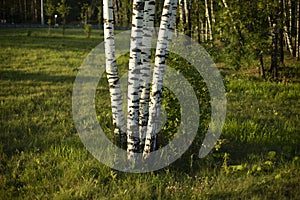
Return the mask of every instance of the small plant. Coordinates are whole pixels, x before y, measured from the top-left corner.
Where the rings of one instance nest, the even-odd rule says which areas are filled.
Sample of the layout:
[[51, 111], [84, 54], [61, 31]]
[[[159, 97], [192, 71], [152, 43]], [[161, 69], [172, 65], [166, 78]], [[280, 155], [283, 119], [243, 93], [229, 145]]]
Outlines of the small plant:
[[32, 32], [29, 28], [27, 31], [27, 35], [29, 38], [32, 34]]
[[84, 31], [87, 36], [87, 38], [90, 38], [92, 31], [92, 25], [90, 24], [86, 24], [84, 27]]

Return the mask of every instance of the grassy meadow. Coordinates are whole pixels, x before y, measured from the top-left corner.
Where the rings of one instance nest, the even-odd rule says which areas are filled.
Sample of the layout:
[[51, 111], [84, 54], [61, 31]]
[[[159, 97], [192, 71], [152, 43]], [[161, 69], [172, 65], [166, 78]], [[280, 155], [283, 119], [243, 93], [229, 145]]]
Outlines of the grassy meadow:
[[[188, 151], [178, 160], [168, 167], [155, 172], [142, 174], [130, 174], [113, 170], [97, 161], [85, 148], [76, 131], [72, 116], [72, 91], [75, 78], [81, 64], [90, 51], [103, 40], [103, 32], [94, 30], [89, 39], [81, 29], [67, 29], [64, 38], [60, 29], [53, 29], [50, 35], [47, 29], [27, 29], [0, 29], [0, 177], [0, 199], [300, 199], [300, 83], [300, 63], [288, 57], [286, 67], [282, 72], [286, 78], [282, 82], [263, 81], [251, 68], [235, 71], [220, 64], [227, 95], [227, 117], [222, 135], [214, 149], [206, 158], [200, 160], [197, 156], [200, 146], [201, 138], [207, 127], [209, 120], [209, 101], [206, 88], [189, 67], [178, 68], [191, 82], [200, 101], [201, 117], [199, 136]], [[101, 79], [97, 92], [96, 106], [99, 117], [99, 122], [109, 136], [112, 128], [108, 89], [105, 79]], [[162, 146], [178, 124], [175, 112], [179, 112], [176, 106], [176, 99], [166, 91], [164, 105], [168, 114], [168, 120], [160, 136]], [[127, 60], [125, 56], [117, 60], [123, 74], [126, 70]], [[183, 61], [170, 56], [170, 66], [182, 66]], [[173, 62], [182, 62], [179, 65]]]

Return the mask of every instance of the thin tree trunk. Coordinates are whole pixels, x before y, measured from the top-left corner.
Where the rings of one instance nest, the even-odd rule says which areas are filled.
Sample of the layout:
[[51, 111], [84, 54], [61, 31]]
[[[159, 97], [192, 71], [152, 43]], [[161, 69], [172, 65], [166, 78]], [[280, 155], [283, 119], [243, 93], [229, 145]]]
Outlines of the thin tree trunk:
[[191, 26], [191, 5], [190, 0], [184, 0], [184, 4], [185, 18], [185, 24], [187, 25], [185, 31], [186, 29], [186, 35], [190, 37], [191, 39], [191, 31], [192, 33]]
[[209, 41], [208, 40], [208, 23], [206, 18], [205, 20], [205, 42]]
[[279, 37], [280, 53], [280, 61], [283, 67], [284, 63], [284, 28], [283, 30], [284, 22], [284, 0], [280, 0], [280, 22], [279, 33]]
[[204, 42], [205, 42], [205, 38], [204, 34], [203, 30], [204, 32], [204, 23], [201, 19], [200, 17], [201, 28], [200, 32], [201, 36], [201, 41]]
[[184, 16], [184, 7], [183, 3], [184, 4], [183, 0], [179, 0], [179, 4], [178, 2], [179, 8], [179, 22], [178, 24], [181, 32], [184, 32], [184, 26], [185, 22], [184, 19], [185, 21]]
[[168, 36], [167, 40], [168, 42], [166, 52], [166, 58], [168, 57], [169, 53], [168, 44], [170, 44], [172, 40], [173, 36], [174, 31], [175, 33], [176, 17], [177, 9], [178, 5], [176, 4], [178, 4], [178, 0], [172, 0], [171, 3], [172, 10], [171, 11], [171, 15], [169, 21], [168, 32]]
[[300, 9], [300, 1], [298, 1], [297, 8], [296, 27], [297, 31], [296, 36], [295, 47], [296, 45], [296, 56], [298, 61], [300, 59], [299, 57], [300, 51], [299, 53], [300, 40], [299, 42], [300, 34], [300, 13], [299, 15]]
[[288, 51], [289, 51], [292, 56], [293, 54], [293, 52], [292, 39], [288, 30], [288, 27], [286, 26], [284, 26], [284, 35]]
[[197, 38], [199, 45], [201, 42], [201, 33], [202, 29], [201, 25], [202, 27], [202, 22], [200, 13], [199, 2], [196, 2], [197, 7], [196, 9], [198, 10], [197, 15]]
[[292, 29], [292, 5], [291, 1], [293, 0], [288, 0], [288, 6], [289, 20], [289, 24], [288, 22], [289, 26], [289, 30], [288, 30], [291, 35]]
[[143, 148], [145, 141], [149, 113], [150, 87], [150, 61], [151, 57], [152, 39], [154, 22], [155, 10], [155, 0], [145, 0], [144, 16], [143, 29], [143, 48], [141, 54], [141, 69], [140, 90], [141, 96], [140, 101], [139, 112], [139, 135], [141, 142], [141, 147]]
[[114, 33], [113, 4], [112, 0], [108, 0], [103, 2], [103, 6], [104, 36], [105, 47], [106, 61], [106, 69], [107, 77], [109, 85], [110, 95], [111, 99], [112, 115], [114, 127], [114, 134], [120, 138], [121, 145], [126, 145], [126, 129], [124, 117], [122, 107], [122, 96], [121, 92], [120, 87], [118, 72], [116, 64], [115, 50], [114, 37]]
[[300, 13], [299, 15], [300, 11], [300, 0], [298, 3], [298, 35], [297, 33], [298, 39], [298, 62], [300, 59]]
[[136, 153], [140, 149], [138, 149], [140, 141], [139, 134], [139, 93], [140, 73], [141, 51], [142, 44], [143, 30], [143, 22], [144, 0], [134, 0], [133, 3], [132, 24], [130, 46], [130, 57], [129, 61], [128, 84], [128, 105], [127, 128], [127, 151], [129, 160], [134, 161], [136, 157]]
[[284, 31], [284, 36], [287, 50], [289, 51], [292, 56], [293, 54], [292, 39], [290, 34], [290, 30], [291, 24], [290, 25], [291, 20], [289, 19], [291, 19], [290, 14], [290, 0], [286, 0], [284, 3], [285, 7], [284, 10], [284, 14], [285, 22], [283, 27]]
[[213, 0], [209, 1], [211, 2], [211, 12], [212, 24], [214, 24], [216, 20], [215, 21], [214, 9], [214, 5]]
[[120, 9], [118, 2], [118, 0], [113, 0], [114, 10], [114, 21], [116, 22], [113, 22], [117, 25], [120, 25], [119, 11]]
[[26, 23], [27, 21], [28, 16], [27, 13], [27, 0], [24, 0], [24, 16]]
[[294, 39], [293, 52], [293, 56], [296, 57], [297, 41], [297, 27], [296, 26], [297, 22], [296, 24], [297, 8], [297, 2], [294, 0], [295, 1], [291, 1], [291, 36], [295, 38], [292, 39]]
[[279, 19], [274, 19], [276, 20], [275, 24], [273, 24], [272, 42], [272, 46], [271, 63], [270, 71], [271, 73], [273, 78], [277, 79], [278, 77], [278, 22], [277, 20]]
[[209, 36], [209, 40], [213, 40], [212, 32], [212, 28], [211, 23], [209, 12], [208, 4], [207, 0], [205, 0], [205, 15], [208, 26]]
[[259, 59], [261, 67], [261, 75], [263, 79], [266, 79], [265, 70], [264, 66], [263, 53], [261, 50], [259, 54]]
[[152, 84], [151, 97], [150, 105], [149, 110], [149, 119], [147, 129], [145, 145], [143, 155], [144, 159], [148, 159], [150, 152], [156, 148], [156, 137], [158, 125], [158, 120], [160, 113], [161, 105], [162, 101], [162, 97], [163, 77], [166, 64], [166, 55], [168, 54], [167, 49], [167, 41], [171, 39], [171, 35], [168, 32], [168, 27], [170, 27], [171, 19], [174, 18], [174, 14], [172, 6], [177, 5], [177, 0], [165, 0], [164, 5], [159, 32], [157, 43], [155, 61]]
[[188, 0], [184, 0], [184, 8], [186, 19], [185, 18], [185, 23], [188, 23], [188, 19], [189, 20], [187, 16], [188, 11], [189, 13], [188, 6]]
[[36, 24], [38, 20], [37, 7], [37, 2], [38, 1], [34, 0], [34, 5], [33, 3], [34, 7], [34, 21]]

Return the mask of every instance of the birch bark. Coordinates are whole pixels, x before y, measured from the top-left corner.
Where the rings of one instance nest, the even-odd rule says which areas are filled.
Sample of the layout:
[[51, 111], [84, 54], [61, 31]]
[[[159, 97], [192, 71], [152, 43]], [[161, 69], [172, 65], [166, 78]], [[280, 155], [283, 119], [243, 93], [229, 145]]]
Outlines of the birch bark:
[[149, 110], [149, 119], [147, 128], [145, 145], [143, 154], [143, 158], [146, 159], [150, 156], [150, 152], [156, 148], [156, 137], [161, 106], [162, 101], [162, 97], [163, 77], [166, 64], [167, 47], [167, 43], [171, 36], [168, 32], [168, 29], [172, 23], [171, 24], [172, 13], [174, 14], [172, 6], [177, 5], [177, 0], [165, 0], [162, 15], [157, 44], [154, 70], [153, 75], [150, 105]]
[[114, 35], [113, 4], [112, 0], [103, 1], [103, 7], [104, 29], [105, 55], [106, 55], [106, 70], [110, 93], [111, 101], [112, 113], [114, 129], [114, 134], [120, 136], [121, 144], [125, 144], [126, 140], [126, 129], [124, 117], [122, 107], [122, 97], [120, 87], [118, 72], [116, 64], [115, 52]]
[[300, 54], [299, 50], [300, 50], [299, 44], [300, 44], [299, 38], [300, 39], [300, 14], [299, 15], [300, 9], [300, 2], [299, 2], [297, 3], [296, 4], [296, 14], [297, 12], [296, 21], [296, 34], [295, 38], [296, 37], [295, 41], [296, 51], [296, 57], [299, 62], [300, 57], [299, 53]]
[[212, 31], [212, 27], [210, 18], [208, 4], [207, 0], [205, 0], [205, 15], [208, 26], [209, 36], [209, 40], [213, 40]]
[[143, 22], [144, 0], [134, 0], [133, 3], [132, 24], [130, 44], [130, 57], [129, 61], [128, 84], [128, 105], [127, 128], [127, 146], [128, 160], [135, 161], [135, 156], [138, 151], [140, 141], [139, 136], [139, 92], [140, 74], [141, 54], [143, 31]]
[[145, 0], [144, 14], [143, 31], [143, 40], [141, 56], [141, 68], [140, 89], [140, 93], [139, 120], [139, 135], [141, 142], [141, 147], [143, 148], [145, 141], [149, 113], [148, 108], [149, 110], [150, 90], [150, 65], [152, 42], [153, 29], [154, 25], [155, 7], [155, 0]]

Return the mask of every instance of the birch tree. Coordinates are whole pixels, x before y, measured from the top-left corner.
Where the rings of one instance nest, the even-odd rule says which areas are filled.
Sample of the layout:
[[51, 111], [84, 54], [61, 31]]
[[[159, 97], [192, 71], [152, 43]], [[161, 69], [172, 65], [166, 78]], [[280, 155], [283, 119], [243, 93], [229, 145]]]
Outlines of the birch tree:
[[177, 0], [165, 0], [159, 31], [155, 56], [155, 62], [152, 85], [152, 89], [150, 94], [150, 69], [151, 47], [155, 10], [155, 0], [133, 0], [132, 25], [130, 43], [130, 52], [128, 76], [128, 88], [127, 125], [125, 122], [122, 109], [122, 99], [118, 74], [116, 63], [114, 43], [114, 27], [113, 0], [108, 1], [103, 1], [104, 32], [106, 59], [106, 70], [110, 91], [114, 129], [114, 133], [120, 136], [122, 144], [127, 137], [127, 158], [134, 162], [136, 158], [136, 153], [141, 149], [144, 153], [144, 158], [147, 158], [151, 150], [155, 149], [156, 143], [156, 137], [161, 106], [164, 70], [166, 65], [166, 58], [168, 54], [168, 43], [172, 38], [172, 31], [168, 30], [174, 30], [175, 26], [177, 6]]
[[143, 31], [143, 22], [144, 0], [134, 0], [133, 3], [132, 26], [131, 32], [130, 47], [129, 72], [128, 70], [128, 106], [127, 111], [128, 109], [127, 122], [127, 147], [128, 159], [134, 161], [135, 157], [135, 153], [137, 153], [140, 141], [139, 134], [139, 92], [140, 74], [141, 54]]
[[164, 71], [166, 66], [167, 46], [167, 42], [171, 39], [172, 35], [170, 35], [168, 28], [174, 26], [173, 21], [176, 17], [176, 13], [172, 7], [177, 6], [177, 0], [165, 0], [158, 37], [155, 58], [155, 63], [154, 67], [152, 85], [152, 89], [150, 95], [149, 117], [146, 135], [146, 139], [143, 154], [144, 159], [148, 159], [150, 152], [156, 148], [156, 138], [158, 126], [158, 121], [161, 109], [162, 98], [163, 80]]
[[296, 6], [297, 7], [296, 11], [297, 10], [296, 14], [297, 12], [296, 23], [296, 34], [295, 38], [296, 37], [295, 41], [296, 51], [296, 55], [298, 62], [300, 59], [300, 13], [299, 15], [300, 11], [300, 2], [299, 0]]
[[208, 26], [209, 36], [209, 40], [213, 40], [212, 29], [212, 23], [211, 23], [209, 11], [208, 4], [207, 0], [205, 0], [205, 13], [206, 21]]
[[116, 64], [115, 50], [114, 37], [114, 29], [113, 8], [113, 4], [112, 0], [103, 1], [103, 8], [104, 30], [105, 53], [106, 57], [106, 70], [110, 93], [111, 100], [112, 114], [114, 129], [114, 134], [119, 137], [122, 145], [126, 144], [126, 129], [124, 117], [122, 109], [122, 98], [119, 79], [118, 72]]
[[141, 142], [141, 147], [143, 148], [145, 141], [147, 126], [149, 114], [148, 110], [149, 108], [150, 86], [150, 65], [152, 41], [153, 29], [154, 25], [155, 7], [155, 0], [145, 0], [144, 14], [143, 23], [143, 39], [141, 57], [141, 66], [140, 91], [139, 124], [139, 135]]

